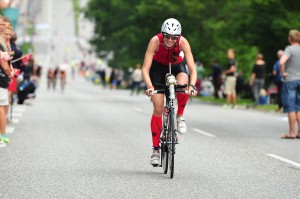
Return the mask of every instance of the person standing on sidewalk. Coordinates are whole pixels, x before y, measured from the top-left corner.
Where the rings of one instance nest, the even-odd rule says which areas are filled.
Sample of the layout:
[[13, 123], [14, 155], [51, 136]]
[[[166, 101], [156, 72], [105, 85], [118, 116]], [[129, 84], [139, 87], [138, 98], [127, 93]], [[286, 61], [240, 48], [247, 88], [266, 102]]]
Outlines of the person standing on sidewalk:
[[212, 70], [212, 81], [214, 88], [214, 96], [216, 99], [221, 98], [220, 90], [222, 83], [221, 75], [222, 71], [222, 70], [216, 59], [212, 59], [212, 66], [211, 64]]
[[[0, 145], [2, 146], [6, 144], [4, 143], [9, 143], [10, 141], [6, 134], [6, 126], [7, 120], [6, 116], [8, 108], [9, 103], [8, 98], [8, 89], [9, 83], [14, 75], [14, 71], [10, 69], [12, 68], [10, 63], [9, 62], [10, 59], [6, 60], [2, 60], [3, 58], [1, 55], [0, 81], [0, 132], [1, 130]], [[3, 21], [3, 17], [1, 15], [0, 18], [0, 48], [1, 52], [8, 52], [10, 51], [8, 45], [7, 47], [7, 43], [3, 37], [4, 28], [5, 29], [7, 24]]]
[[202, 89], [202, 82], [205, 74], [205, 70], [202, 62], [198, 61], [195, 62], [197, 74], [197, 80], [195, 85], [197, 89], [197, 92], [200, 93]]
[[234, 50], [231, 48], [227, 50], [227, 55], [228, 59], [227, 70], [223, 72], [226, 76], [225, 85], [225, 91], [227, 96], [226, 99], [226, 105], [224, 106], [225, 108], [230, 107], [230, 105], [231, 103], [233, 108], [234, 108], [236, 104], [237, 99], [236, 94], [236, 80], [237, 80], [235, 75], [237, 68], [237, 63], [236, 65]]
[[[300, 94], [300, 67], [299, 69], [300, 63], [300, 32], [297, 30], [290, 30], [288, 39], [290, 44], [285, 50], [284, 53], [280, 59], [280, 71], [283, 79], [282, 96], [282, 100], [283, 108], [284, 112], [288, 114], [289, 126], [289, 132], [281, 137], [284, 138], [300, 138], [300, 98], [299, 100]], [[298, 125], [298, 134], [296, 135], [295, 125], [297, 121]]]
[[143, 80], [141, 68], [141, 66], [138, 62], [138, 64], [136, 64], [136, 68], [134, 70], [132, 74], [132, 80], [131, 95], [133, 95], [135, 90], [136, 87], [137, 89], [136, 94], [138, 95], [140, 91], [141, 87], [141, 84]]
[[254, 96], [255, 102], [255, 106], [259, 105], [259, 102], [260, 92], [264, 85], [264, 81], [265, 67], [266, 69], [264, 58], [263, 60], [263, 56], [260, 52], [256, 57], [256, 61], [253, 67], [253, 68], [250, 80], [250, 85], [252, 88], [252, 89]]
[[282, 107], [282, 86], [283, 82], [280, 72], [279, 61], [281, 57], [283, 54], [283, 50], [278, 50], [277, 55], [279, 60], [276, 61], [273, 67], [273, 69], [272, 73], [275, 78], [275, 83], [277, 87], [278, 92], [277, 93], [277, 99], [278, 107], [277, 111], [281, 111]]

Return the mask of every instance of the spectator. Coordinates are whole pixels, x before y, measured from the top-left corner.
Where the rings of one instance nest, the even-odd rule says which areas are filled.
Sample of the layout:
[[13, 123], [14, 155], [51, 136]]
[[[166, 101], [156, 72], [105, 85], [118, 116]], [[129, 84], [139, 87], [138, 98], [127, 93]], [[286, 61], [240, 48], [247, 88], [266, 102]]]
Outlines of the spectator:
[[196, 62], [197, 79], [197, 80], [195, 85], [199, 94], [200, 94], [201, 88], [202, 90], [201, 86], [203, 78], [204, 78], [205, 70], [202, 63], [199, 61]]
[[30, 80], [33, 75], [34, 75], [35, 67], [34, 59], [31, 57], [30, 59], [29, 57], [28, 63], [24, 65], [26, 66], [22, 67], [22, 69], [24, 80]]
[[[10, 141], [6, 134], [6, 116], [8, 108], [9, 103], [8, 100], [8, 91], [9, 81], [11, 81], [14, 75], [12, 68], [8, 60], [1, 60], [0, 65], [1, 65], [0, 70], [0, 136], [1, 134], [0, 141], [0, 145], [2, 146], [10, 142]], [[3, 52], [7, 52], [10, 51], [8, 46], [7, 43], [3, 37], [3, 34], [5, 29], [6, 23], [4, 23], [3, 18], [0, 14], [0, 43], [1, 59], [3, 59], [2, 54], [4, 55]]]
[[[282, 96], [282, 102], [284, 113], [288, 113], [289, 127], [289, 133], [283, 135], [282, 138], [300, 138], [300, 106], [299, 95], [300, 97], [300, 71], [299, 67], [300, 63], [300, 45], [299, 47], [300, 39], [300, 32], [297, 30], [290, 30], [288, 39], [290, 44], [285, 50], [284, 53], [280, 59], [280, 71], [283, 79]], [[298, 124], [298, 133], [296, 136], [295, 125], [296, 121]]]
[[117, 80], [118, 70], [117, 68], [113, 68], [111, 72], [110, 79], [109, 78], [110, 85], [110, 89], [116, 89], [117, 87]]
[[278, 58], [279, 60], [276, 61], [273, 67], [273, 71], [272, 73], [275, 78], [275, 83], [277, 87], [278, 92], [277, 93], [277, 99], [278, 107], [277, 111], [281, 111], [282, 107], [282, 102], [281, 98], [282, 94], [282, 86], [283, 82], [280, 72], [279, 61], [280, 59], [283, 54], [283, 50], [279, 50], [277, 53]]
[[96, 66], [97, 64], [97, 70], [96, 72], [100, 77], [103, 88], [107, 87], [106, 86], [106, 63], [101, 60], [102, 59], [97, 59]]
[[[22, 52], [18, 46], [16, 44], [17, 37], [16, 32], [13, 31], [11, 36], [10, 43], [11, 49], [14, 53], [13, 56], [13, 60], [17, 59], [21, 57], [22, 57], [23, 53]], [[20, 61], [17, 61], [13, 63], [12, 62], [13, 68], [18, 69], [20, 69], [22, 64], [22, 60], [18, 60]]]
[[221, 96], [220, 89], [222, 84], [222, 80], [221, 75], [222, 71], [221, 68], [216, 59], [213, 59], [212, 62], [212, 81], [214, 88], [214, 97], [217, 98], [221, 98], [222, 94]]
[[134, 70], [132, 74], [132, 80], [131, 95], [135, 94], [134, 93], [135, 88], [137, 88], [137, 92], [136, 94], [138, 95], [140, 91], [141, 87], [140, 87], [143, 80], [141, 68], [141, 66], [138, 62], [138, 64], [136, 64], [136, 68]]
[[[243, 71], [239, 71], [237, 74], [236, 87], [236, 95], [238, 96], [242, 96], [243, 94], [243, 97], [246, 97], [247, 93], [247, 87], [245, 83], [245, 79], [244, 76]], [[251, 93], [251, 98], [252, 96], [252, 91]], [[251, 88], [250, 89], [251, 91]]]
[[123, 69], [119, 68], [118, 71], [116, 79], [117, 79], [117, 87], [118, 89], [122, 87], [121, 86], [123, 85], [124, 76], [124, 72]]
[[237, 63], [236, 65], [234, 50], [230, 48], [230, 49], [227, 50], [227, 55], [228, 59], [227, 70], [223, 72], [226, 76], [225, 84], [226, 100], [226, 105], [224, 106], [225, 108], [230, 107], [230, 105], [231, 103], [233, 108], [234, 108], [236, 104], [236, 78], [235, 74], [237, 67]]
[[256, 57], [256, 61], [253, 67], [253, 68], [250, 80], [250, 85], [252, 88], [253, 93], [255, 101], [255, 105], [259, 105], [259, 95], [260, 91], [263, 87], [264, 83], [265, 66], [265, 62], [263, 58], [263, 55], [259, 53]]

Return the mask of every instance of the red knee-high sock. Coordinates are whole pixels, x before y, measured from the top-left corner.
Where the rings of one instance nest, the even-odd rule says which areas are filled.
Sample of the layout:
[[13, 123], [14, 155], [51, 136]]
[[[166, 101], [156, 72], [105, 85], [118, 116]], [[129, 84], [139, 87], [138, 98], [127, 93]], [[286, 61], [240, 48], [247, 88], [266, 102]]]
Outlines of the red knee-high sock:
[[189, 96], [188, 94], [181, 93], [177, 93], [177, 100], [178, 106], [177, 115], [183, 115], [185, 107], [187, 103]]
[[159, 117], [152, 115], [151, 122], [151, 127], [152, 137], [153, 147], [159, 147], [160, 138], [160, 134], [162, 129], [162, 118], [160, 115]]

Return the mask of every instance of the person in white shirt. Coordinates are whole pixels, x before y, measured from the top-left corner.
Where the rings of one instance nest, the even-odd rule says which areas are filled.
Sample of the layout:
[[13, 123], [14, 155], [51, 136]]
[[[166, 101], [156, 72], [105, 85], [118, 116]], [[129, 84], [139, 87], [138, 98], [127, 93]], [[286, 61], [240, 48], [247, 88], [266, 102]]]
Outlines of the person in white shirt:
[[131, 95], [133, 95], [135, 90], [136, 87], [137, 89], [136, 94], [138, 95], [140, 91], [141, 86], [140, 86], [143, 80], [141, 68], [141, 64], [137, 63], [139, 64], [136, 64], [136, 68], [134, 70], [132, 74], [132, 80]]

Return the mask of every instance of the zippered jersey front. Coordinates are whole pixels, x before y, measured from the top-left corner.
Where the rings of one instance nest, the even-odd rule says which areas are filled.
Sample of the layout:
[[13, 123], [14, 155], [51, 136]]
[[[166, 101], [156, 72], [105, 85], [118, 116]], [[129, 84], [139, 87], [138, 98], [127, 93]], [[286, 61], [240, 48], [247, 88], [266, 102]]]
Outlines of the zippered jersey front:
[[[183, 58], [179, 55], [180, 53], [180, 49], [179, 44], [181, 37], [180, 35], [177, 40], [173, 47], [169, 48], [165, 47], [163, 43], [163, 35], [160, 33], [156, 35], [158, 38], [159, 42], [158, 49], [155, 53], [153, 57], [154, 60], [164, 65], [168, 65], [171, 61], [171, 64], [177, 64], [183, 61]], [[172, 61], [173, 56], [177, 57], [177, 60], [173, 61], [175, 60]]]

